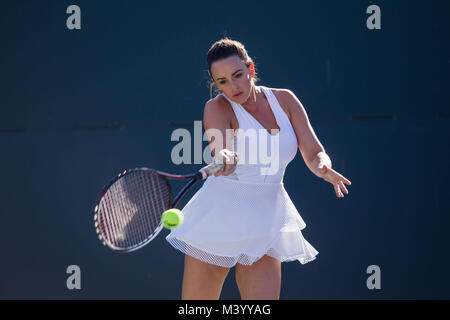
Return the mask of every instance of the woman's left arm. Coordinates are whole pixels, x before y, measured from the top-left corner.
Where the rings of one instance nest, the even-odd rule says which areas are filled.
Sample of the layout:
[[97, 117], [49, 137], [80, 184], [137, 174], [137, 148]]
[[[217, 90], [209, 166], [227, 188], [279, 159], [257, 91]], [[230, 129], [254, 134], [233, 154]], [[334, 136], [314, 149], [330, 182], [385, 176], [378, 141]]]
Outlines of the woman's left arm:
[[337, 197], [344, 197], [341, 189], [347, 194], [349, 193], [344, 184], [351, 185], [351, 182], [332, 168], [331, 160], [326, 153], [324, 148], [317, 137], [310, 123], [305, 109], [299, 100], [292, 91], [285, 89], [279, 91], [282, 101], [288, 109], [291, 123], [295, 132], [298, 142], [298, 146], [307, 167], [317, 176], [332, 184], [333, 184]]

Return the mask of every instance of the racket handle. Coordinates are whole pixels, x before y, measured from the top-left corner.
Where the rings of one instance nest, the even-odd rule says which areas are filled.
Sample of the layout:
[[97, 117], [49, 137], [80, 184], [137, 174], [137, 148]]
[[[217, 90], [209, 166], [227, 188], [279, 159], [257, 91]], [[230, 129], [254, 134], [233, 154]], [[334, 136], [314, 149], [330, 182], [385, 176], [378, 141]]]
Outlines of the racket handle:
[[214, 162], [204, 167], [199, 170], [200, 178], [202, 180], [203, 180], [210, 176], [214, 174], [221, 169], [224, 165], [224, 164]]
[[[217, 162], [213, 162], [208, 165], [200, 169], [197, 175], [197, 178], [201, 180], [203, 180], [210, 176], [214, 174], [221, 169], [224, 165], [225, 164]], [[235, 152], [233, 154], [236, 158], [237, 160], [238, 154], [239, 153]]]

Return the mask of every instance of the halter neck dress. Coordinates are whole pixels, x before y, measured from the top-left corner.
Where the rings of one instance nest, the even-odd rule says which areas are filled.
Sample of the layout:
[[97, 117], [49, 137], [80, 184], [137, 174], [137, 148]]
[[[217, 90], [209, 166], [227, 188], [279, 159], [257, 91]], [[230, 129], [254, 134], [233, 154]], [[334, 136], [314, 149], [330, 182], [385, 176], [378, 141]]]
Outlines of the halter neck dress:
[[229, 102], [240, 125], [233, 139], [233, 148], [239, 155], [239, 161], [234, 172], [228, 176], [208, 177], [201, 188], [196, 192], [182, 210], [185, 220], [179, 227], [172, 229], [166, 240], [175, 248], [195, 258], [208, 263], [225, 267], [232, 267], [237, 263], [244, 265], [251, 265], [266, 254], [283, 262], [298, 260], [302, 265], [314, 260], [319, 252], [304, 238], [301, 231], [307, 226], [284, 188], [283, 179], [286, 167], [295, 157], [298, 147], [297, 138], [289, 119], [270, 88], [259, 86], [266, 97], [280, 129], [276, 134], [271, 134], [241, 105], [229, 99], [225, 94], [221, 93]]

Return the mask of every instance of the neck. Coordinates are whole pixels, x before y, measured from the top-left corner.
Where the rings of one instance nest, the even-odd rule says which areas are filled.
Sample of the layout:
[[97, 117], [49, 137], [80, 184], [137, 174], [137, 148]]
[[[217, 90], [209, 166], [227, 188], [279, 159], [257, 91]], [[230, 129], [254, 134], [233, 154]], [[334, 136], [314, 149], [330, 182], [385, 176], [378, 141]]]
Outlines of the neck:
[[257, 106], [256, 102], [257, 100], [257, 96], [261, 91], [261, 89], [258, 89], [255, 84], [252, 84], [250, 92], [250, 95], [246, 102], [241, 105], [247, 110], [251, 112], [255, 112], [257, 110]]

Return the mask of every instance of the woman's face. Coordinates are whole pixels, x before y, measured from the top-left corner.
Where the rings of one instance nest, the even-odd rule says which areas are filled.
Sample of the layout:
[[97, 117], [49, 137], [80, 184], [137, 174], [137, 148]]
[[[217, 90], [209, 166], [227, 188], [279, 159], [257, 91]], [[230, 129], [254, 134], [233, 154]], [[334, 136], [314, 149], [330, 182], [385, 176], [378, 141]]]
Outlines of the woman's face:
[[214, 81], [218, 89], [224, 93], [230, 99], [240, 104], [246, 102], [250, 95], [252, 84], [252, 79], [254, 75], [253, 63], [251, 63], [250, 70], [241, 59], [236, 54], [227, 58], [216, 61], [211, 64], [211, 73]]

